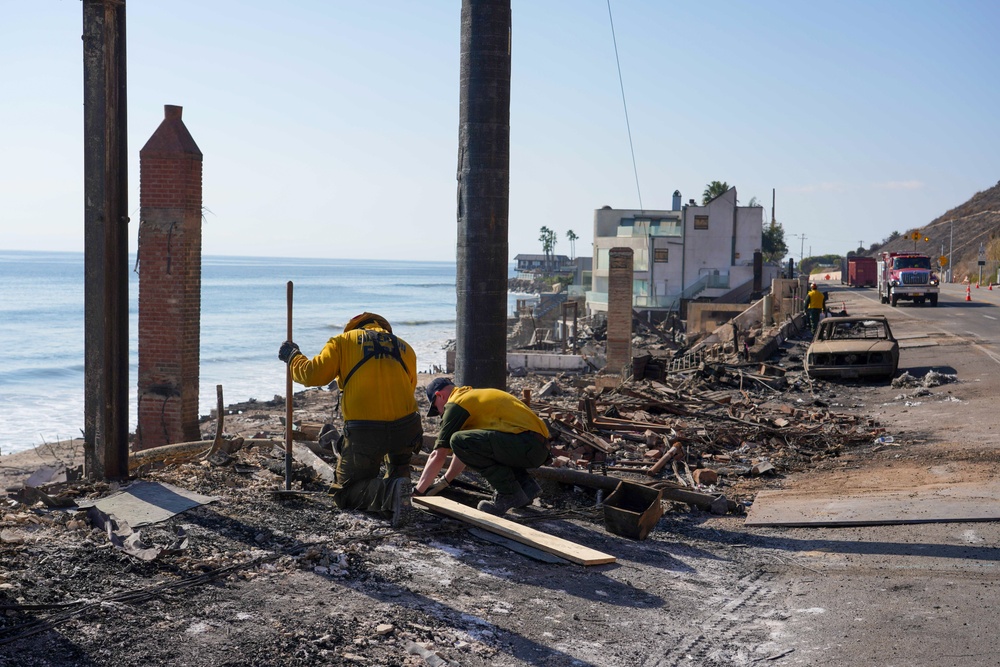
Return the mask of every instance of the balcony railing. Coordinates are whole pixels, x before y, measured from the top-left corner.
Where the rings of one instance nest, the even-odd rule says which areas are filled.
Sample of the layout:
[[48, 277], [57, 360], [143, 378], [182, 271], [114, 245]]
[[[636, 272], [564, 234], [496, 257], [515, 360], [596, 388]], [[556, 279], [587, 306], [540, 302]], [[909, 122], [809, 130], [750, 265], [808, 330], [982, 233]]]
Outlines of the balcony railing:
[[633, 297], [633, 305], [637, 307], [664, 308], [672, 306], [676, 302], [678, 297], [675, 295], [670, 296], [662, 295], [653, 296], [645, 295], [638, 295]]
[[[644, 308], [675, 308], [678, 301], [677, 295], [667, 296], [660, 295], [656, 296], [640, 295], [633, 295], [633, 306]], [[608, 296], [607, 292], [586, 291], [586, 299], [588, 303], [606, 305], [608, 302]]]

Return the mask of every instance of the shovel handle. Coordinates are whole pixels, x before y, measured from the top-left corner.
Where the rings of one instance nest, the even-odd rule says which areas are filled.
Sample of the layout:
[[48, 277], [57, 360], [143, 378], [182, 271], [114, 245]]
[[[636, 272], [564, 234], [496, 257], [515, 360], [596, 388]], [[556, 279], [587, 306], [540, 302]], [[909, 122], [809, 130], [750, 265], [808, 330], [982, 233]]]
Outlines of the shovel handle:
[[[292, 442], [293, 400], [293, 384], [290, 363], [286, 367], [286, 385], [285, 446], [285, 489], [290, 491], [291, 487], [292, 456], [293, 448]], [[287, 281], [287, 340], [292, 341], [293, 285], [293, 281]]]

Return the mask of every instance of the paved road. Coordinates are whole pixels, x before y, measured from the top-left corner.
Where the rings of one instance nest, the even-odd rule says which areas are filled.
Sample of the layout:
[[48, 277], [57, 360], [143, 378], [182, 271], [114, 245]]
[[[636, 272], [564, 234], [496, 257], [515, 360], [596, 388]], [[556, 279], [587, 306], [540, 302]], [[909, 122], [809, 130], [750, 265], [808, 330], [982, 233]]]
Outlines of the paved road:
[[895, 308], [879, 303], [878, 294], [875, 289], [858, 289], [834, 288], [831, 292], [831, 301], [835, 306], [840, 297], [846, 294], [870, 301], [872, 305], [902, 323], [918, 323], [922, 326], [937, 325], [944, 331], [957, 335], [971, 335], [989, 343], [996, 343], [1000, 337], [1000, 288], [992, 290], [972, 286], [969, 292], [970, 301], [966, 301], [966, 289], [960, 285], [945, 285], [942, 289], [938, 307], [918, 306], [908, 302], [901, 302]]
[[[762, 664], [825, 666], [959, 666], [1000, 665], [1000, 648], [996, 604], [1000, 596], [1000, 521], [841, 528], [771, 528], [748, 530], [763, 554], [775, 549], [779, 563], [764, 580], [770, 592], [755, 611], [771, 631], [766, 653], [777, 657]], [[961, 484], [972, 485], [1000, 479], [1000, 379], [1000, 290], [971, 289], [972, 301], [965, 301], [964, 286], [945, 285], [938, 308], [902, 304], [895, 308], [880, 303], [874, 290], [830, 286], [832, 306], [843, 303], [850, 314], [886, 314], [901, 342], [901, 368], [919, 376], [932, 368], [957, 373], [960, 383], [934, 388], [930, 396], [900, 398], [902, 390], [883, 387], [860, 398], [896, 438], [898, 447], [844, 461], [842, 469], [828, 471], [825, 486], [855, 492], [870, 488], [911, 488], [916, 495], [930, 488]], [[790, 490], [824, 487], [822, 474], [788, 480]], [[851, 387], [838, 387], [840, 401]]]

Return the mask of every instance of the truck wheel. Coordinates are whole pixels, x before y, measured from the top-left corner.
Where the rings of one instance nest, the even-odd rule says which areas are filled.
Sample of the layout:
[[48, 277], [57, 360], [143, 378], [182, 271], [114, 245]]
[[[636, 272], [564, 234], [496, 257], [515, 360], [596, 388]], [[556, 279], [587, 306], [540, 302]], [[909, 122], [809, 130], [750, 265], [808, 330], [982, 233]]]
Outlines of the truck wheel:
[[930, 304], [933, 307], [937, 307], [938, 303], [938, 295], [934, 294], [929, 296]]
[[897, 306], [898, 296], [894, 294], [893, 293], [890, 297], [890, 303], [892, 307], [896, 307]]

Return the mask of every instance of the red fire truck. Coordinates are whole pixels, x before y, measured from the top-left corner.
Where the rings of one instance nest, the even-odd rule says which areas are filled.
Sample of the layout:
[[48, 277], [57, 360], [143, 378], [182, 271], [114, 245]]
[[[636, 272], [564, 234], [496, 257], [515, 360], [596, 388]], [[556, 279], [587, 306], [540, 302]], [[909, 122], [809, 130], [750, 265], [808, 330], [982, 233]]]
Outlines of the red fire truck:
[[914, 252], [882, 252], [878, 259], [878, 286], [881, 302], [891, 304], [894, 308], [899, 300], [910, 300], [919, 305], [929, 301], [931, 306], [937, 306], [939, 291], [939, 277], [931, 271], [931, 260], [929, 256]]

